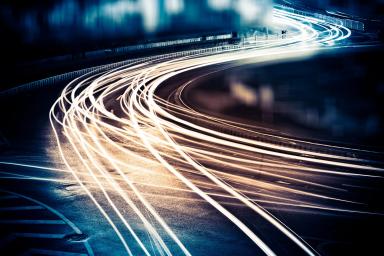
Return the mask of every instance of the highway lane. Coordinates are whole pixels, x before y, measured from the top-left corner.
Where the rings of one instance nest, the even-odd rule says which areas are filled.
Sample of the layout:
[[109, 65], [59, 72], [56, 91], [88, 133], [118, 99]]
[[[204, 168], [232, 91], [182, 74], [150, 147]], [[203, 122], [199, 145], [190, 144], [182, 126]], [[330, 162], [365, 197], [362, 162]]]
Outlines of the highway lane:
[[[142, 255], [205, 255], [252, 255], [317, 254], [319, 248], [314, 248], [313, 238], [302, 237], [302, 233], [310, 233], [302, 224], [288, 225], [279, 217], [283, 211], [293, 215], [283, 217], [293, 223], [299, 219], [324, 218], [319, 216], [354, 214], [364, 214], [378, 218], [382, 213], [380, 209], [371, 209], [349, 195], [342, 185], [351, 180], [372, 179], [381, 179], [383, 170], [380, 163], [371, 161], [370, 153], [362, 154], [357, 150], [284, 137], [262, 128], [205, 114], [185, 103], [183, 90], [194, 78], [224, 69], [251, 63], [263, 63], [309, 57], [324, 48], [343, 47], [342, 41], [351, 34], [347, 29], [318, 20], [277, 11], [275, 15], [276, 25], [290, 28], [289, 37], [283, 40], [271, 40], [248, 45], [237, 51], [214, 52], [210, 51], [193, 55], [188, 51], [184, 57], [169, 57], [127, 66], [104, 73], [80, 77], [67, 86], [51, 110], [50, 119], [65, 166], [50, 170], [54, 174], [64, 173], [73, 175], [74, 179], [66, 178], [80, 186], [76, 192], [84, 191], [89, 198], [85, 205], [93, 203], [120, 240], [120, 244], [114, 246], [117, 254]], [[41, 174], [34, 172], [29, 176], [22, 172], [17, 175], [13, 173], [10, 178], [38, 180]], [[65, 182], [63, 178], [57, 178], [57, 182]], [[53, 183], [55, 178], [45, 177]]]
[[[167, 255], [183, 253], [188, 256], [192, 253], [171, 227], [172, 223], [162, 216], [145, 195], [148, 189], [139, 189], [143, 181], [152, 187], [150, 191], [157, 192], [155, 188], [175, 189], [194, 193], [236, 227], [255, 245], [256, 252], [271, 255], [281, 254], [287, 251], [294, 255], [303, 254], [316, 255], [317, 251], [291, 229], [258, 203], [253, 197], [258, 194], [265, 203], [294, 207], [366, 214], [382, 214], [362, 210], [360, 202], [343, 198], [342, 194], [345, 190], [338, 183], [329, 185], [323, 181], [325, 175], [360, 178], [380, 178], [383, 168], [366, 158], [334, 153], [339, 151], [346, 152], [358, 150], [286, 138], [258, 131], [257, 127], [248, 126], [206, 115], [195, 110], [182, 102], [182, 90], [186, 84], [181, 84], [170, 96], [177, 97], [174, 103], [169, 96], [161, 98], [156, 93], [170, 79], [195, 69], [206, 70], [214, 66], [218, 69], [249, 63], [261, 63], [309, 56], [319, 49], [334, 46], [350, 36], [350, 31], [340, 26], [275, 9], [274, 22], [291, 27], [292, 35], [284, 40], [269, 40], [261, 44], [251, 45], [236, 51], [227, 51], [216, 54], [210, 52], [173, 59], [169, 58], [123, 67], [103, 74], [80, 77], [67, 86], [51, 111], [51, 120], [63, 159], [67, 167], [116, 232], [129, 255], [134, 254], [122, 230], [118, 228], [110, 215], [110, 211], [124, 224], [125, 230], [139, 246], [144, 254], [149, 255], [156, 252]], [[144, 237], [131, 226], [132, 214], [144, 225], [148, 236]], [[227, 203], [243, 205], [247, 208], [241, 212], [234, 211], [229, 207], [225, 207], [216, 197], [229, 198]], [[87, 187], [89, 182], [94, 182], [103, 195], [102, 199], [95, 196], [92, 188]], [[121, 203], [109, 194], [110, 187], [114, 189], [126, 206], [122, 208]], [[81, 162], [82, 168], [76, 167], [69, 161], [74, 158]], [[251, 216], [256, 225], [249, 225], [250, 221], [244, 215]], [[127, 218], [124, 212], [128, 207], [131, 215]], [[269, 139], [261, 141], [254, 136]], [[261, 165], [264, 169], [254, 168]], [[290, 145], [295, 143], [299, 148]]]

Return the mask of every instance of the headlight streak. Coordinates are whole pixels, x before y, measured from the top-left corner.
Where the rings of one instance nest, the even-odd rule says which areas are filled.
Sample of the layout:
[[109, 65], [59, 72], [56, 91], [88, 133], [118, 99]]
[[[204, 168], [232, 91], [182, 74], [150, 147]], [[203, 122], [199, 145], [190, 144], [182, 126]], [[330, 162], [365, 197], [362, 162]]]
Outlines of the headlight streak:
[[[310, 204], [304, 204], [300, 201], [295, 200], [291, 199], [283, 199], [291, 203], [285, 203], [277, 201], [254, 199], [250, 200], [261, 203], [267, 203], [273, 205], [282, 205], [298, 207], [303, 208], [324, 210], [331, 211], [339, 212], [356, 213], [374, 215], [384, 215], [383, 213], [349, 210], [347, 209], [323, 207]], [[17, 174], [13, 172], [0, 171], [0, 173], [7, 176], [0, 176], [0, 179], [18, 179], [42, 181], [72, 184], [73, 180], [72, 179], [50, 178], [20, 174]], [[182, 188], [160, 186], [146, 183], [134, 183], [138, 185], [180, 191], [193, 193], [193, 191], [186, 189], [180, 189]], [[235, 198], [228, 195], [223, 194], [209, 193], [206, 194], [217, 197], [230, 198]], [[283, 198], [248, 191], [247, 193], [251, 193], [255, 195], [261, 195], [265, 197], [270, 197], [276, 199], [281, 199]], [[147, 195], [159, 197], [171, 197], [173, 196], [160, 195], [153, 193], [142, 193]], [[203, 201], [203, 200], [192, 198], [174, 197], [178, 199], [183, 200]], [[1, 164], [20, 166], [20, 164], [11, 162], [2, 162]], [[64, 172], [71, 173], [70, 171], [58, 169], [55, 169], [55, 171], [60, 172]], [[88, 182], [91, 184], [90, 187], [95, 188], [99, 187], [93, 182]], [[241, 204], [236, 204], [227, 202], [223, 202], [224, 205], [230, 204], [235, 205], [243, 205]], [[50, 170], [53, 168], [38, 167], [38, 169], [45, 169]], [[115, 180], [122, 181], [124, 180], [120, 178], [115, 178]], [[113, 190], [113, 188], [106, 187], [107, 190]], [[104, 183], [103, 185], [108, 185], [108, 183]]]
[[[351, 32], [346, 28], [323, 21], [275, 9], [273, 22], [292, 28], [295, 32], [286, 39], [265, 41], [244, 47], [237, 51], [227, 51], [217, 54], [206, 53], [178, 58], [165, 58], [120, 68], [96, 75], [79, 77], [67, 86], [50, 111], [50, 119], [64, 164], [113, 228], [129, 255], [134, 255], [128, 243], [127, 229], [139, 247], [144, 255], [172, 255], [181, 252], [186, 255], [192, 255], [175, 232], [145, 196], [157, 193], [146, 192], [144, 188], [162, 189], [196, 193], [235, 225], [267, 255], [275, 255], [272, 245], [267, 244], [233, 213], [223, 206], [227, 202], [220, 202], [214, 198], [230, 198], [251, 209], [309, 255], [317, 255], [316, 251], [297, 234], [260, 205], [261, 202], [295, 207], [363, 213], [352, 208], [361, 202], [325, 195], [325, 190], [347, 191], [336, 184], [329, 185], [316, 181], [320, 175], [331, 175], [353, 177], [381, 177], [382, 168], [370, 165], [370, 159], [360, 158], [317, 152], [306, 149], [296, 149], [283, 144], [279, 145], [243, 136], [230, 134], [209, 127], [220, 127], [305, 145], [357, 152], [358, 150], [296, 140], [259, 131], [253, 127], [199, 113], [183, 102], [181, 97], [183, 89], [189, 84], [182, 85], [179, 95], [180, 104], [175, 104], [157, 96], [155, 91], [170, 79], [185, 72], [218, 64], [252, 61], [261, 62], [305, 56], [329, 44], [333, 44], [350, 36]], [[144, 226], [150, 240], [137, 232], [112, 193], [118, 194]], [[144, 178], [154, 176], [171, 184], [141, 182]], [[80, 166], [72, 162], [67, 149], [79, 160]], [[308, 191], [298, 188], [298, 183], [312, 187]], [[265, 181], [252, 178], [254, 174], [269, 178]], [[332, 201], [343, 203], [343, 207], [332, 207]], [[115, 223], [114, 212], [125, 228]], [[168, 238], [176, 245], [179, 251], [173, 251]], [[287, 183], [274, 184], [276, 178]], [[252, 191], [256, 188], [262, 188], [263, 192]], [[268, 199], [254, 199], [255, 195]], [[226, 168], [235, 171], [228, 173]]]

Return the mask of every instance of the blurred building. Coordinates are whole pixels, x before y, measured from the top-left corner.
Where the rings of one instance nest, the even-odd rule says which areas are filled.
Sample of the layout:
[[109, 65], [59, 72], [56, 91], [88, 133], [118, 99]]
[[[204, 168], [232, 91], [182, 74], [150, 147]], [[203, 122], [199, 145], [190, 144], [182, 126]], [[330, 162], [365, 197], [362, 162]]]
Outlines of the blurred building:
[[19, 47], [21, 56], [25, 56], [39, 52], [46, 54], [53, 54], [71, 51], [78, 49], [95, 49], [112, 46], [129, 44], [144, 40], [152, 40], [157, 38], [176, 37], [205, 33], [234, 31], [244, 26], [255, 26], [263, 22], [272, 8], [271, 0], [37, 0], [21, 2], [17, 2], [10, 0], [2, 0], [0, 4], [0, 33], [7, 36], [2, 38], [0, 43], [2, 48], [11, 48]]
[[245, 25], [251, 25], [255, 23], [262, 22], [271, 6], [269, 0], [67, 0], [47, 1], [42, 0], [23, 5], [10, 1], [0, 2], [0, 9], [1, 27], [17, 32], [26, 42], [35, 40], [40, 37], [51, 37], [63, 40], [83, 35], [87, 37], [129, 36], [133, 38], [139, 38], [143, 35], [170, 34], [177, 34], [222, 29], [230, 29]]

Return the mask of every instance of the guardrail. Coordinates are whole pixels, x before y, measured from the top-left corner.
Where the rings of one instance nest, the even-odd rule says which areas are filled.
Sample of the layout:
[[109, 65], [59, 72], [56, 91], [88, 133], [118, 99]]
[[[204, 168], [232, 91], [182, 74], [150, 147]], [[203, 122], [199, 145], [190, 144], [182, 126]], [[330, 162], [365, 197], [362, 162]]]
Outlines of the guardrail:
[[223, 45], [221, 46], [211, 47], [199, 49], [189, 50], [146, 57], [137, 58], [93, 67], [83, 69], [69, 72], [62, 74], [53, 76], [46, 78], [23, 84], [13, 88], [0, 92], [0, 97], [5, 96], [9, 96], [23, 91], [27, 91], [32, 89], [36, 89], [48, 86], [53, 85], [59, 82], [61, 83], [73, 80], [74, 79], [85, 74], [95, 74], [108, 71], [112, 69], [117, 68], [139, 62], [146, 62], [161, 59], [180, 57], [194, 55], [206, 53], [211, 53], [228, 50], [233, 50], [238, 49], [242, 47], [241, 45]]
[[[206, 53], [210, 52], [211, 53], [226, 50], [234, 50], [243, 47], [240, 45], [227, 44], [227, 45], [190, 50], [163, 54], [147, 57], [142, 57], [93, 67], [87, 68], [58, 75], [23, 84], [13, 88], [0, 92], [0, 96], [15, 94], [22, 91], [39, 88], [54, 84], [58, 82], [64, 82], [72, 80], [87, 73], [94, 74], [107, 71], [116, 68], [138, 62], [143, 62], [156, 60], [162, 58], [171, 58], [197, 54]], [[335, 24], [339, 24], [351, 29], [364, 30], [364, 23], [348, 19], [342, 19], [317, 13], [312, 13], [295, 9], [291, 7], [288, 7], [283, 5], [279, 5], [280, 8], [298, 14], [305, 16], [318, 18]], [[183, 44], [192, 42], [198, 42], [202, 41], [202, 36], [190, 39], [183, 39], [164, 42], [153, 43], [144, 45], [120, 47], [115, 49], [118, 53], [126, 53], [133, 49], [147, 49], [153, 47], [160, 47]], [[212, 37], [207, 40], [215, 39], [215, 37]], [[268, 40], [268, 36], [267, 38], [264, 40]]]
[[315, 17], [319, 19], [321, 19], [331, 23], [338, 24], [350, 29], [361, 31], [363, 31], [365, 30], [365, 26], [363, 22], [350, 19], [342, 19], [323, 14], [315, 13], [314, 16]]
[[365, 25], [363, 22], [356, 20], [345, 18], [339, 18], [329, 15], [314, 12], [314, 13], [306, 11], [294, 9], [294, 8], [283, 5], [279, 5], [279, 7], [291, 12], [297, 14], [304, 16], [317, 18], [331, 23], [341, 25], [349, 29], [351, 29], [361, 31], [365, 31]]

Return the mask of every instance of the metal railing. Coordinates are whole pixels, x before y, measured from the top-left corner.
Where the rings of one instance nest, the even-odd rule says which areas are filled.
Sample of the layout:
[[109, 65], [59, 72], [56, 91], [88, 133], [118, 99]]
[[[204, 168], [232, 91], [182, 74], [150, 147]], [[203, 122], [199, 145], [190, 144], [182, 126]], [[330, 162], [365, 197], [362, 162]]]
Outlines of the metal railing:
[[223, 45], [219, 46], [197, 49], [180, 51], [176, 52], [157, 55], [147, 57], [143, 57], [131, 59], [114, 63], [91, 67], [69, 72], [63, 74], [57, 75], [42, 79], [27, 83], [8, 89], [4, 91], [0, 92], [0, 97], [7, 95], [12, 95], [20, 92], [54, 85], [60, 82], [61, 83], [68, 82], [80, 76], [87, 74], [95, 74], [105, 72], [109, 70], [129, 65], [134, 63], [141, 62], [156, 61], [154, 60], [173, 58], [202, 54], [207, 53], [215, 53], [230, 50], [234, 50], [239, 49], [243, 46], [239, 45]]
[[341, 25], [349, 29], [351, 29], [361, 31], [365, 31], [365, 25], [363, 22], [356, 20], [345, 18], [339, 18], [329, 15], [314, 12], [314, 13], [306, 11], [300, 10], [298, 10], [294, 8], [283, 5], [277, 5], [281, 8], [290, 12], [304, 16], [317, 18], [326, 21], [330, 23]]

